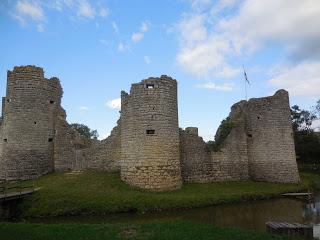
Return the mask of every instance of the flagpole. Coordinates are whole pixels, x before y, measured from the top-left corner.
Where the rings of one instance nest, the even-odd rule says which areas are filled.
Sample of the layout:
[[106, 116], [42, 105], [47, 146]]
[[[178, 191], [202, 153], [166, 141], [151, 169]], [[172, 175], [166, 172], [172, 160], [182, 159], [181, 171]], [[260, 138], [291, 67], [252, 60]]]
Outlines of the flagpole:
[[245, 69], [243, 64], [244, 78], [245, 92], [245, 99], [247, 102], [247, 82], [248, 80], [247, 79]]
[[247, 102], [247, 87], [246, 80], [244, 78], [245, 88], [245, 98]]

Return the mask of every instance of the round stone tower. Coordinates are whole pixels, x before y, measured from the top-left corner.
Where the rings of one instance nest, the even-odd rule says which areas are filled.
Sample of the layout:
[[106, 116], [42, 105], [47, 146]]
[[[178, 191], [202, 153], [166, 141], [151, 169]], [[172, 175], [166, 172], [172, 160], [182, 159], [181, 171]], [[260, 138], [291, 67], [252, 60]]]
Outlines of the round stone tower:
[[131, 185], [154, 191], [160, 191], [171, 190], [180, 188], [182, 183], [180, 166], [179, 145], [178, 110], [177, 105], [177, 81], [169, 77], [164, 75], [159, 78], [149, 78], [140, 82], [132, 85], [130, 95], [123, 91], [121, 94], [121, 152], [121, 178]]
[[7, 78], [7, 89], [6, 96], [3, 100], [3, 112], [1, 128], [1, 147], [0, 145], [1, 164], [8, 179], [25, 178], [29, 178], [44, 174], [53, 171], [53, 154], [54, 150], [53, 145], [55, 133], [55, 122], [57, 109], [61, 102], [62, 91], [59, 80], [56, 78], [46, 79], [42, 68], [31, 66], [21, 66], [19, 67], [14, 67], [13, 71], [8, 71]]

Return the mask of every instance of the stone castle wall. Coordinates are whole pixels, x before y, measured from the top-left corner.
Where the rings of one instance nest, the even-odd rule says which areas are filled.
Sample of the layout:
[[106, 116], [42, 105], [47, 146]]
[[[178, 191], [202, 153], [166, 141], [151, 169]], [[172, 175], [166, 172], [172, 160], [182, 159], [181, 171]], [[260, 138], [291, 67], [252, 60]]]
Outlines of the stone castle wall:
[[[238, 180], [252, 179], [253, 180], [273, 182], [282, 182], [297, 183], [299, 179], [297, 164], [296, 162], [290, 111], [288, 94], [285, 90], [280, 90], [273, 96], [262, 98], [251, 99], [248, 101], [242, 101], [232, 106], [229, 120], [234, 125], [230, 133], [221, 145], [221, 149], [216, 152], [212, 152], [213, 161], [219, 165], [221, 179]], [[217, 132], [218, 135], [220, 129]]]
[[120, 165], [121, 171], [121, 178], [131, 185], [147, 189], [158, 191], [175, 189], [180, 188], [182, 182], [181, 177], [179, 143], [178, 110], [177, 103], [177, 82], [171, 78], [166, 76], [162, 76], [159, 78], [149, 78], [140, 82], [132, 85], [130, 95], [122, 91], [121, 98], [121, 161]]
[[121, 148], [121, 130], [119, 125], [120, 121], [118, 121], [118, 126], [114, 127], [109, 137], [103, 140], [93, 142], [91, 146], [88, 148], [77, 150], [77, 157], [76, 159], [77, 165], [76, 169], [88, 169], [108, 171], [116, 171], [120, 170]]
[[[245, 180], [249, 178], [248, 158], [247, 149], [246, 121], [246, 115], [244, 109], [244, 101], [241, 102], [232, 106], [230, 115], [229, 116], [229, 121], [232, 122], [233, 126], [229, 134], [222, 144], [217, 152], [212, 152], [212, 157], [213, 161], [219, 166], [219, 173], [216, 180]], [[217, 131], [216, 137], [217, 139], [220, 130], [220, 127]]]
[[248, 140], [248, 151], [249, 169], [250, 175], [253, 180], [277, 182], [282, 182], [295, 183], [299, 181], [299, 177], [295, 153], [294, 143], [288, 92], [284, 90], [278, 90], [274, 96], [262, 98], [250, 99], [247, 104], [248, 126], [247, 132]]
[[[121, 115], [117, 125], [112, 131], [110, 136], [104, 140], [84, 140], [67, 124], [65, 111], [61, 106], [62, 89], [58, 78], [45, 78], [42, 68], [31, 66], [21, 66], [8, 72], [6, 97], [2, 98], [2, 114], [0, 118], [0, 178], [30, 178], [54, 171], [64, 171], [88, 169], [111, 171], [120, 170], [122, 180], [134, 186], [155, 191], [173, 190], [181, 187], [182, 182], [206, 182], [230, 180], [245, 180], [249, 179], [261, 181], [295, 183], [300, 181], [295, 156], [288, 93], [282, 89], [273, 96], [242, 101], [233, 105], [228, 120], [233, 124], [230, 132], [221, 144], [217, 152], [210, 151], [202, 138], [198, 136], [198, 129], [194, 127], [179, 129], [178, 123], [177, 84], [176, 80], [164, 75], [159, 78], [148, 78], [138, 83], [132, 84], [130, 94], [123, 91], [121, 95]], [[217, 131], [216, 138], [222, 133], [222, 125]]]
[[24, 67], [15, 67], [12, 71], [8, 71], [7, 82], [7, 89], [3, 112], [4, 113], [2, 127], [2, 154], [2, 166], [5, 170], [7, 178], [27, 178], [37, 174], [38, 175], [53, 171], [54, 167], [53, 160], [53, 142], [55, 126], [55, 114], [61, 98], [62, 90], [59, 82], [56, 78], [48, 79], [44, 78], [44, 74], [42, 69], [34, 66], [26, 66]]
[[213, 175], [215, 171], [217, 166], [213, 164], [212, 160], [211, 153], [206, 144], [201, 137], [198, 136], [198, 129], [194, 127], [189, 127], [184, 130], [180, 129], [180, 151], [181, 169], [182, 177], [184, 182], [208, 182], [212, 181], [214, 177]]
[[27, 178], [31, 178], [51, 172], [55, 170], [63, 170], [70, 169], [73, 161], [73, 155], [72, 142], [69, 137], [68, 126], [65, 113], [61, 106], [62, 89], [58, 78], [55, 77], [48, 79], [44, 77], [43, 69], [35, 66], [22, 66], [18, 67], [14, 67], [13, 71], [8, 71], [6, 96], [3, 100], [2, 109], [3, 114], [1, 128], [0, 161], [0, 168], [5, 172], [1, 175], [8, 179]]

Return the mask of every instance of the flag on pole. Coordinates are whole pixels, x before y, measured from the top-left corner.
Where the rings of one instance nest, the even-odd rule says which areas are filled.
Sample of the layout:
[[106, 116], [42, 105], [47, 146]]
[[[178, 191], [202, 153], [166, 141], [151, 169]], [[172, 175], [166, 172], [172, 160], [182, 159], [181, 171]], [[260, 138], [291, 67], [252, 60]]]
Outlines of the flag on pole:
[[244, 74], [244, 76], [246, 81], [250, 86], [250, 82], [249, 81], [244, 67], [243, 66]]

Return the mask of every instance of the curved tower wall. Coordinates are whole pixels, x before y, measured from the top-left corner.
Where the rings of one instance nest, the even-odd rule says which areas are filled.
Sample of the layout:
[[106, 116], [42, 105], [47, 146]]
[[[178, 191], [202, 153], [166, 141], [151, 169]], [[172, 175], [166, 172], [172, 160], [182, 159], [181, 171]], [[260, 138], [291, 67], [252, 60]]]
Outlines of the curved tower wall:
[[3, 112], [1, 148], [2, 166], [6, 173], [6, 178], [29, 178], [35, 175], [41, 175], [54, 170], [53, 158], [55, 127], [55, 119], [57, 107], [60, 106], [62, 91], [58, 78], [46, 79], [42, 68], [31, 66], [24, 66], [22, 67], [14, 67], [13, 71], [8, 71], [7, 80], [7, 89]]
[[121, 178], [131, 185], [155, 191], [170, 190], [180, 188], [182, 183], [181, 178], [179, 147], [179, 134], [178, 119], [177, 96], [177, 81], [167, 76], [162, 76], [159, 78], [149, 78], [138, 83], [132, 85], [130, 95], [122, 91], [121, 98], [122, 103], [121, 112], [121, 161], [120, 165], [121, 169]]

